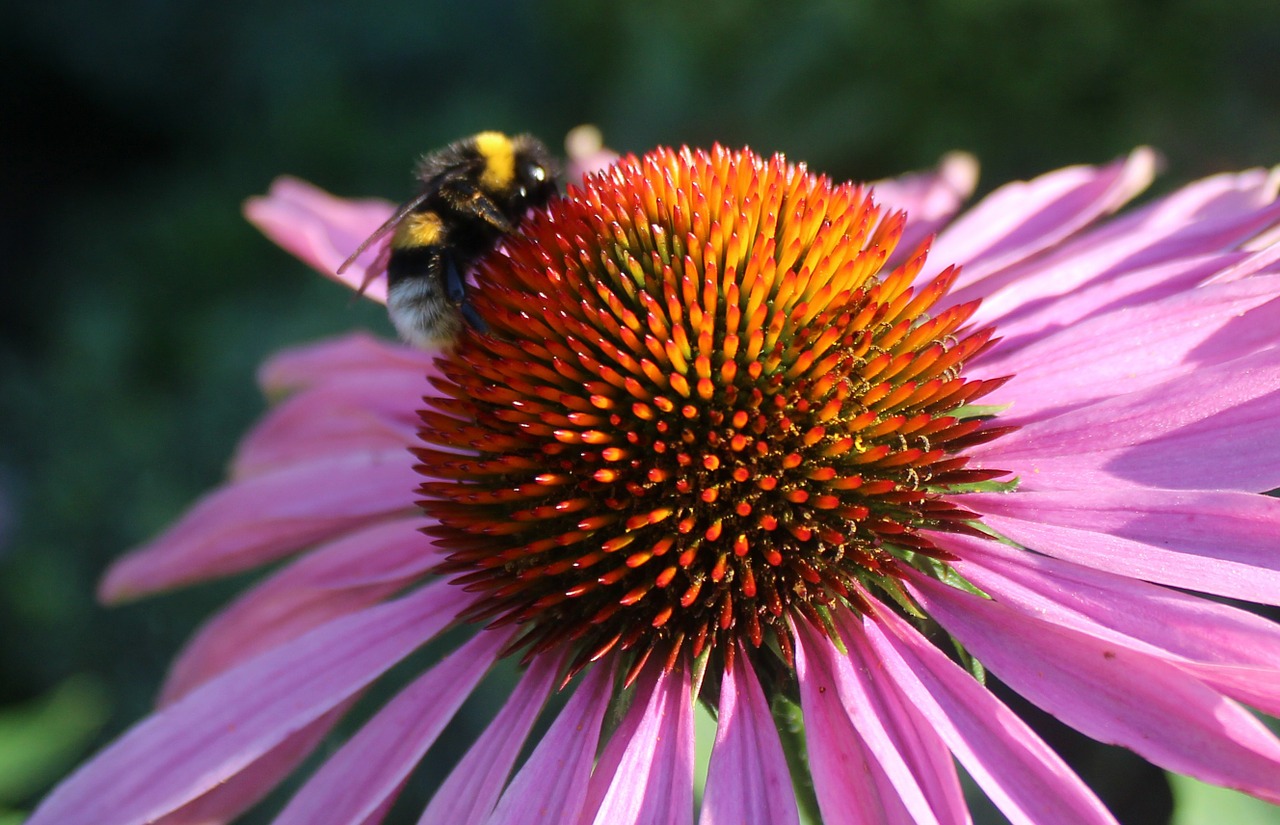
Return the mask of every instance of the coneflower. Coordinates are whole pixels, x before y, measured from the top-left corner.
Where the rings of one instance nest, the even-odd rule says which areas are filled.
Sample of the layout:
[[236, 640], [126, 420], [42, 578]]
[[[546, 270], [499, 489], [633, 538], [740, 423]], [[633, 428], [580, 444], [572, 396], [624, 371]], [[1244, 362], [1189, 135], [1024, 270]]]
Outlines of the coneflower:
[[[720, 721], [700, 813], [702, 823], [790, 823], [810, 800], [824, 822], [968, 822], [955, 764], [958, 760], [1013, 823], [1113, 822], [1099, 801], [1037, 736], [976, 679], [985, 666], [1028, 699], [1089, 736], [1130, 748], [1159, 766], [1280, 802], [1280, 743], [1244, 706], [1280, 714], [1280, 633], [1273, 622], [1188, 592], [1280, 604], [1280, 503], [1262, 493], [1280, 486], [1280, 350], [1280, 211], [1274, 178], [1261, 170], [1207, 179], [1118, 218], [1106, 217], [1149, 182], [1153, 158], [1144, 150], [1105, 168], [1070, 168], [998, 190], [928, 243], [926, 236], [964, 187], [965, 161], [954, 158], [937, 176], [871, 189], [829, 182], [783, 160], [719, 148], [623, 158], [536, 214], [477, 270], [471, 301], [487, 327], [434, 354], [354, 336], [279, 355], [262, 372], [268, 394], [285, 397], [242, 443], [230, 482], [107, 574], [103, 597], [117, 601], [300, 555], [208, 622], [173, 665], [160, 708], [53, 791], [31, 824], [226, 821], [255, 804], [315, 748], [364, 688], [416, 649], [461, 622], [476, 629], [470, 640], [414, 679], [320, 765], [277, 818], [280, 823], [377, 823], [460, 704], [498, 658], [516, 656], [525, 673], [508, 702], [435, 795], [421, 822], [685, 823], [695, 820], [692, 703], [706, 702]], [[247, 213], [284, 246], [327, 273], [389, 212], [386, 204], [345, 204], [295, 181], [282, 181]], [[517, 758], [548, 696], [561, 689], [570, 699], [522, 765]], [[809, 770], [797, 803], [787, 749]], [[781, 739], [774, 713], [804, 722]], [[923, 634], [941, 627], [946, 652]]]

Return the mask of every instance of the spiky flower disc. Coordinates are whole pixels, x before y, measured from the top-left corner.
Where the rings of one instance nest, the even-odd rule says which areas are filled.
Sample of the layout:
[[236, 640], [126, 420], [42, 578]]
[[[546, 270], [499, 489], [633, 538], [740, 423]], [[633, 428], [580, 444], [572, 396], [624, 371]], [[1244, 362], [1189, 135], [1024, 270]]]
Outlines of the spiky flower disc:
[[733, 641], [775, 645], [789, 656], [788, 620], [802, 618], [820, 624], [825, 605], [852, 598], [855, 584], [890, 586], [906, 559], [942, 555], [922, 530], [968, 530], [972, 516], [948, 499], [949, 490], [1001, 474], [967, 469], [960, 451], [1002, 431], [956, 411], [998, 383], [964, 380], [960, 367], [990, 340], [991, 330], [963, 331], [976, 302], [928, 314], [956, 278], [953, 268], [916, 287], [924, 250], [889, 272], [884, 269], [904, 226], [902, 213], [884, 214], [862, 187], [832, 184], [784, 161], [717, 148], [709, 152], [661, 150], [624, 161], [534, 217], [504, 255], [492, 255], [479, 274], [474, 303], [489, 324], [489, 334], [469, 334], [441, 362], [444, 378], [422, 419], [423, 507], [440, 522], [431, 532], [451, 553], [441, 569], [478, 594], [471, 617], [524, 625], [520, 644], [532, 653], [571, 643], [578, 667], [615, 649], [634, 652], [632, 673], [656, 651], [672, 664], [682, 653], [731, 652]]

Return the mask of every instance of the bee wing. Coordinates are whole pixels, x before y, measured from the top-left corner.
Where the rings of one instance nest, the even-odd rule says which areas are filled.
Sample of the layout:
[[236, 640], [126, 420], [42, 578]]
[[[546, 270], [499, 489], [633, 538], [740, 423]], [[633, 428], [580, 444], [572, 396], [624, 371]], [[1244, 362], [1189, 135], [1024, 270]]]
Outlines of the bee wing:
[[392, 216], [359, 245], [357, 249], [338, 267], [337, 274], [341, 274], [354, 263], [356, 259], [372, 245], [393, 231], [406, 216], [425, 201], [431, 194], [431, 190], [423, 192], [414, 198], [400, 205], [395, 211]]
[[365, 275], [359, 287], [355, 293], [356, 297], [363, 296], [368, 287], [376, 280], [378, 276], [386, 272], [391, 250], [388, 245], [382, 249], [374, 260], [366, 270]]

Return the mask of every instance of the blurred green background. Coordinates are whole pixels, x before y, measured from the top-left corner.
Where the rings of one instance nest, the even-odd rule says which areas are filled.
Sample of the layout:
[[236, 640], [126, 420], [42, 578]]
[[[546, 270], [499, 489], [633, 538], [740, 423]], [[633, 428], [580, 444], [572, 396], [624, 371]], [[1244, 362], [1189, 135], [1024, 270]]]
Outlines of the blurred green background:
[[[221, 477], [234, 442], [264, 408], [253, 383], [254, 366], [279, 347], [362, 326], [389, 331], [377, 307], [359, 305], [262, 239], [239, 217], [239, 204], [281, 173], [295, 174], [341, 194], [405, 197], [415, 154], [483, 128], [536, 132], [553, 146], [575, 124], [596, 123], [614, 148], [642, 151], [658, 143], [726, 143], [785, 153], [838, 177], [876, 178], [927, 166], [952, 148], [973, 151], [984, 165], [981, 189], [1071, 163], [1105, 161], [1145, 142], [1164, 151], [1169, 181], [1280, 160], [1280, 6], [1273, 1], [982, 0], [847, 2], [592, 2], [585, 0], [351, 3], [343, 0], [204, 3], [169, 1], [6, 3], [0, 11], [3, 103], [2, 247], [8, 257], [0, 319], [0, 822], [16, 821], [70, 766], [145, 713], [166, 663], [191, 628], [244, 582], [221, 583], [109, 611], [94, 604], [94, 582], [111, 559], [155, 533]], [[1036, 720], [1126, 823], [1280, 822], [1276, 809], [1208, 795], [1200, 786], [1177, 779], [1173, 795], [1162, 774], [1123, 754]]]

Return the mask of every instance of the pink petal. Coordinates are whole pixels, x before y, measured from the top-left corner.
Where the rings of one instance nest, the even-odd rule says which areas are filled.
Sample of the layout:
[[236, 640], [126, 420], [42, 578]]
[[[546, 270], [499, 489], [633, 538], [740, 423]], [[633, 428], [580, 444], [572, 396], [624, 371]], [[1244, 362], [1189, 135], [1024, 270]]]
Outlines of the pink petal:
[[1084, 234], [1053, 254], [1054, 258], [1077, 254], [1089, 248], [1115, 248], [1111, 265], [1123, 264], [1131, 268], [1140, 268], [1176, 256], [1195, 255], [1214, 250], [1238, 247], [1274, 221], [1277, 189], [1275, 177], [1265, 169], [1253, 169], [1241, 172], [1216, 175], [1193, 182]]
[[938, 232], [973, 193], [978, 177], [978, 162], [973, 156], [962, 152], [952, 152], [942, 158], [937, 169], [905, 175], [872, 183], [875, 200], [890, 210], [907, 212], [908, 221], [897, 246], [898, 253], [889, 265], [896, 265], [896, 261]]
[[717, 733], [711, 756], [699, 823], [708, 825], [798, 825], [799, 817], [790, 774], [770, 708], [744, 651], [740, 649], [735, 668], [725, 669], [721, 683]]
[[[998, 322], [1001, 329], [1033, 328], [1035, 324], [1052, 326], [1062, 323], [1055, 312], [1058, 301], [1081, 304], [1080, 291], [1108, 285], [1114, 299], [1127, 294], [1140, 299], [1144, 286], [1130, 282], [1138, 272], [1177, 268], [1178, 262], [1217, 257], [1240, 249], [1247, 240], [1280, 219], [1280, 203], [1272, 203], [1273, 196], [1261, 197], [1258, 192], [1232, 194], [1245, 201], [1232, 209], [1213, 209], [1200, 201], [1202, 191], [1187, 199], [1187, 190], [1084, 232], [1052, 251], [1001, 272], [952, 299], [985, 298], [975, 318], [981, 323]], [[1187, 214], [1187, 208], [1194, 206], [1209, 209], [1210, 215]]]
[[314, 751], [355, 701], [351, 699], [341, 703], [331, 711], [290, 736], [237, 774], [201, 796], [156, 821], [155, 825], [209, 825], [231, 821], [260, 801], [294, 771], [301, 762]]
[[861, 659], [879, 662], [882, 674], [896, 683], [912, 706], [930, 722], [974, 779], [1014, 825], [1073, 825], [1116, 822], [1093, 794], [1045, 743], [999, 700], [887, 608], [878, 608], [874, 617], [864, 617], [861, 633], [850, 633], [845, 641], [858, 648]]
[[588, 123], [569, 130], [565, 140], [565, 147], [568, 163], [565, 178], [571, 185], [575, 185], [586, 177], [606, 170], [618, 160], [619, 154], [604, 147], [603, 136], [598, 128]]
[[[635, 720], [623, 723], [611, 738], [592, 776], [583, 820], [600, 825], [677, 825], [693, 822], [693, 784], [694, 738], [690, 676], [684, 669], [638, 680], [634, 701], [627, 715]], [[601, 799], [598, 807], [592, 807], [592, 799]]]
[[416, 411], [423, 407], [422, 395], [431, 389], [424, 375], [385, 371], [327, 381], [294, 394], [273, 408], [242, 441], [232, 462], [233, 475], [239, 479], [280, 469], [315, 458], [359, 451], [373, 452], [407, 447], [414, 442], [416, 429], [421, 425]]
[[497, 659], [501, 649], [511, 638], [515, 630], [508, 628], [501, 631], [483, 631], [416, 680], [389, 702], [314, 774], [275, 821], [275, 825], [308, 825], [319, 822], [358, 822], [370, 816], [394, 796], [454, 714]]
[[368, 527], [313, 551], [266, 579], [225, 607], [194, 635], [171, 667], [159, 703], [168, 704], [214, 676], [263, 651], [286, 642], [336, 618], [365, 609], [390, 596], [424, 575], [439, 559], [433, 543], [419, 531], [424, 519], [412, 517]]
[[[1248, 257], [1232, 265], [1213, 277], [1208, 283], [1227, 283], [1257, 276], [1261, 274], [1270, 275], [1280, 275], [1280, 220], [1277, 220], [1276, 225], [1270, 228], [1269, 233], [1275, 236], [1267, 245], [1249, 253]], [[1276, 205], [1280, 210], [1280, 201]]]
[[398, 793], [393, 795], [377, 809], [368, 816], [357, 825], [381, 825], [393, 806]]
[[1154, 175], [1156, 159], [1150, 149], [1137, 149], [1128, 157], [1103, 167], [1070, 167], [1051, 172], [1028, 182], [1009, 183], [992, 193], [945, 229], [934, 244], [927, 269], [933, 275], [952, 264], [962, 264], [964, 268], [951, 297], [958, 303], [968, 300], [964, 288], [1029, 257], [1061, 241], [1099, 217], [1115, 210], [1148, 186]]
[[1004, 360], [1019, 353], [1026, 346], [1040, 343], [1045, 338], [1073, 328], [1080, 322], [1108, 312], [1119, 312], [1186, 292], [1257, 256], [1242, 252], [1229, 252], [1180, 259], [1133, 271], [1120, 278], [1102, 280], [1082, 286], [1068, 294], [1041, 299], [1033, 297], [1034, 284], [1020, 284], [1017, 288], [999, 292], [983, 300], [978, 313], [984, 316], [976, 322], [984, 325], [994, 320], [1002, 338], [995, 347], [972, 360], [969, 366], [979, 368], [984, 375], [1003, 375], [1011, 371], [1001, 367]]
[[[910, 704], [891, 682], [882, 678], [878, 660], [864, 660], [857, 649], [849, 648], [845, 655], [837, 654], [828, 643], [824, 649], [834, 664], [830, 669], [837, 677], [835, 684], [850, 720], [857, 730], [864, 732], [875, 753], [891, 754], [889, 758], [881, 756], [881, 764], [895, 766], [888, 774], [900, 785], [900, 795], [906, 800], [922, 792], [931, 812], [928, 817], [944, 823], [964, 824], [971, 822], [952, 754], [930, 725]], [[858, 632], [851, 611], [840, 611], [835, 614], [836, 623], [843, 633]]]
[[217, 678], [172, 705], [145, 719], [93, 758], [50, 794], [28, 822], [32, 825], [138, 825], [155, 820], [218, 786], [358, 691], [449, 624], [469, 597], [461, 589], [442, 583], [400, 599], [333, 622], [266, 653]]
[[1012, 549], [1001, 543], [960, 536], [946, 536], [942, 546], [959, 557], [952, 565], [970, 582], [1002, 604], [1027, 615], [1171, 662], [1221, 691], [1273, 715], [1280, 715], [1280, 626], [1251, 613], [1147, 583], [1036, 554]]
[[[627, 746], [637, 734], [645, 716], [639, 712], [629, 712], [622, 716], [613, 730], [605, 747], [596, 762], [583, 804], [582, 824], [589, 823], [601, 805], [611, 786], [607, 780], [617, 774]], [[645, 672], [633, 689], [631, 704], [644, 704], [640, 699], [652, 697], [653, 672]]]
[[1280, 534], [1280, 500], [1250, 493], [1189, 491], [1135, 488], [1117, 485], [1105, 490], [1056, 491], [966, 495], [964, 505], [983, 515], [983, 522], [1009, 539], [1038, 552], [1116, 574], [1266, 604], [1280, 604], [1280, 558], [1276, 552], [1276, 536]]
[[1254, 168], [1242, 171], [1223, 173], [1204, 178], [1187, 185], [1141, 209], [1144, 226], [1155, 228], [1170, 225], [1183, 225], [1196, 222], [1207, 222], [1222, 217], [1248, 212], [1273, 202], [1276, 198], [1280, 181], [1270, 169]]
[[598, 664], [593, 667], [505, 791], [488, 823], [492, 825], [540, 825], [577, 822], [582, 811], [604, 716], [612, 694], [612, 669]]
[[984, 369], [1014, 375], [1013, 379], [983, 400], [984, 404], [1010, 404], [1012, 420], [1021, 422], [1058, 408], [1069, 408], [1120, 394], [1146, 390], [1209, 365], [1221, 364], [1275, 345], [1280, 336], [1280, 276], [1262, 276], [1244, 281], [1195, 289], [1158, 301], [1088, 318], [1047, 336]]
[[401, 376], [408, 382], [417, 377], [434, 373], [433, 354], [357, 332], [332, 339], [282, 350], [263, 363], [258, 372], [258, 383], [269, 396], [284, 395], [319, 383], [383, 373]]
[[478, 825], [486, 820], [494, 809], [521, 748], [551, 691], [562, 657], [544, 655], [535, 658], [507, 702], [438, 790], [419, 820], [419, 825], [446, 823], [453, 825]]
[[[1137, 230], [1130, 233], [1116, 233], [1116, 225], [1128, 222], [1124, 218], [1090, 232], [1043, 259], [1037, 259], [1000, 276], [1009, 285], [986, 294], [974, 320], [984, 324], [993, 322], [1017, 335], [1042, 327], [1054, 328], [1095, 311], [1105, 301], [1115, 308], [1161, 297], [1201, 282], [1228, 281], [1271, 270], [1276, 250], [1249, 252], [1238, 247], [1255, 232], [1280, 220], [1280, 202], [1264, 208], [1210, 224], [1196, 222], [1180, 228], [1170, 237]], [[1188, 270], [1200, 270], [1205, 262], [1221, 261], [1222, 266], [1201, 273], [1199, 279], [1178, 274]], [[1152, 276], [1167, 272], [1164, 282]], [[1067, 318], [1059, 316], [1059, 308], [1066, 312]], [[1101, 236], [1115, 236], [1104, 242]]]
[[[282, 177], [274, 181], [267, 195], [249, 199], [244, 206], [245, 217], [274, 242], [327, 277], [358, 289], [365, 279], [366, 268], [372, 265], [378, 253], [378, 243], [369, 249], [342, 275], [336, 274], [339, 267], [392, 213], [394, 205], [377, 199], [355, 201], [341, 199], [298, 179]], [[385, 279], [370, 284], [364, 295], [385, 304]]]
[[1059, 719], [1096, 740], [1130, 748], [1154, 764], [1216, 784], [1232, 787], [1273, 802], [1280, 802], [1280, 742], [1247, 711], [1170, 664], [1113, 643], [1038, 620], [1003, 605], [942, 584], [921, 575], [911, 575], [909, 585], [923, 607], [1006, 684]]
[[1068, 489], [1115, 483], [1119, 479], [1144, 486], [1166, 488], [1212, 488], [1257, 491], [1280, 487], [1280, 440], [1274, 438], [1274, 423], [1280, 412], [1280, 360], [1272, 351], [1263, 351], [1220, 365], [1209, 365], [1157, 387], [1112, 398], [1050, 418], [1027, 423], [1020, 430], [972, 451], [976, 466], [1007, 469], [1019, 475], [1029, 489]]
[[[937, 819], [908, 768], [881, 726], [868, 733], [860, 725], [869, 715], [850, 708], [848, 700], [839, 691], [841, 661], [847, 665], [828, 640], [818, 638], [804, 622], [796, 624], [796, 669], [804, 718], [809, 768], [824, 823], [904, 823], [938, 823]], [[873, 746], [868, 735], [878, 740]]]
[[413, 508], [414, 492], [420, 481], [413, 469], [414, 458], [403, 447], [386, 451], [327, 457], [228, 484], [206, 495], [174, 525], [157, 538], [114, 563], [101, 583], [99, 597], [108, 602], [119, 602], [161, 590], [240, 572], [281, 558], [310, 545]]

